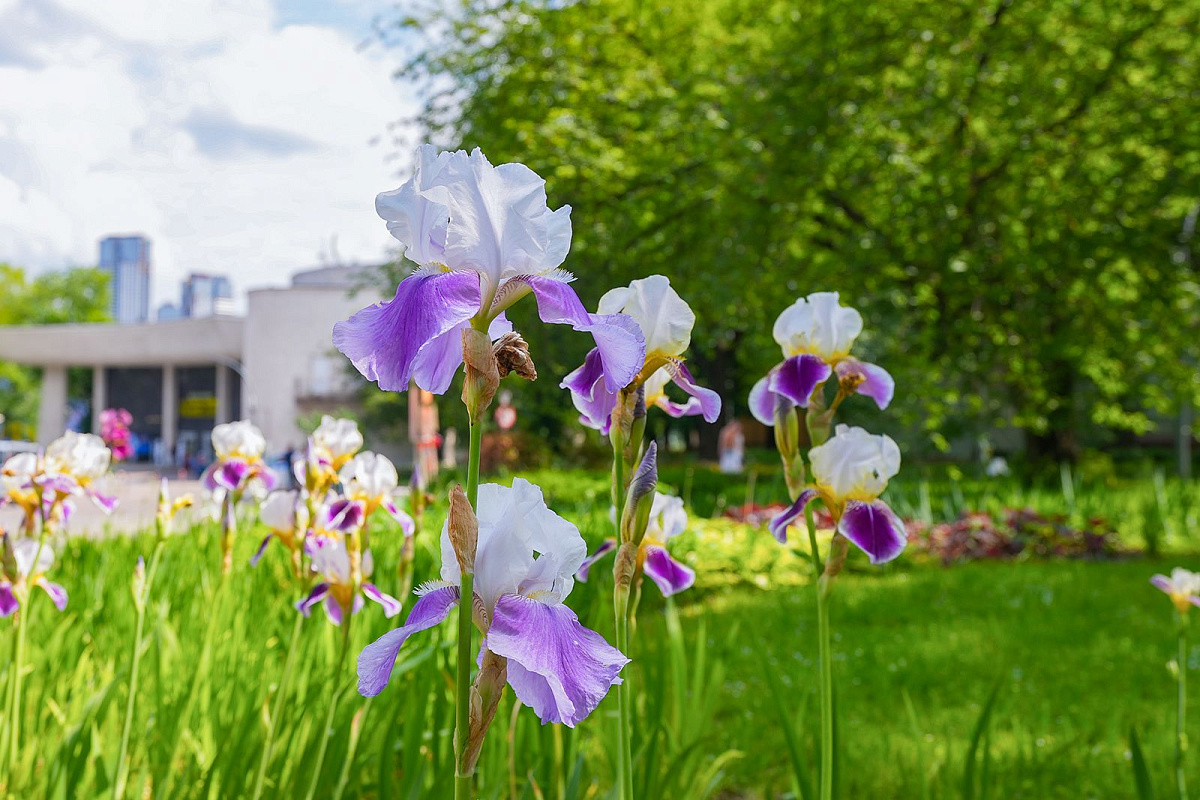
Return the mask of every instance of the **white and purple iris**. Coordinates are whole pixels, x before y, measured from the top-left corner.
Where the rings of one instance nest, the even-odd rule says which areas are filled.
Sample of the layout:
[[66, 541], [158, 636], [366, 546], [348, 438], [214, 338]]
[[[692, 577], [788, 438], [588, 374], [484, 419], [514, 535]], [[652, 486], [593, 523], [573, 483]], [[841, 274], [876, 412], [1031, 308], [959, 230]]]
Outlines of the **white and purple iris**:
[[[391, 618], [402, 611], [402, 602], [383, 592], [370, 582], [362, 581], [360, 593], [355, 591], [349, 552], [345, 540], [340, 538], [315, 537], [309, 540], [308, 549], [313, 569], [320, 579], [307, 596], [295, 604], [296, 609], [306, 617], [310, 615], [313, 608], [319, 604], [323, 605], [328, 620], [335, 625], [341, 625], [348, 614], [357, 614], [363, 606], [365, 596], [382, 606], [386, 617]], [[362, 573], [364, 578], [369, 577], [373, 571], [373, 561], [370, 551], [366, 550], [362, 555]]]
[[258, 484], [268, 491], [274, 487], [275, 479], [264, 463], [263, 457], [266, 447], [266, 441], [260, 430], [247, 419], [234, 422], [218, 424], [212, 430], [211, 438], [216, 458], [215, 462], [206, 469], [201, 478], [204, 488], [215, 495], [222, 495], [226, 491], [239, 500], [244, 491], [253, 484]]
[[23, 599], [28, 597], [30, 587], [38, 587], [45, 591], [59, 611], [65, 610], [68, 600], [67, 592], [62, 586], [46, 579], [45, 574], [54, 564], [54, 552], [50, 545], [35, 538], [25, 537], [13, 541], [5, 534], [5, 554], [3, 575], [0, 579], [0, 617], [8, 617], [18, 610]]
[[840, 305], [838, 292], [817, 292], [800, 299], [781, 313], [774, 324], [773, 336], [782, 349], [785, 360], [776, 366], [752, 388], [749, 400], [752, 414], [763, 424], [773, 427], [778, 404], [808, 408], [816, 392], [835, 371], [841, 384], [874, 400], [880, 409], [887, 408], [894, 394], [894, 381], [888, 372], [879, 366], [860, 361], [849, 354], [863, 327], [863, 319], [857, 310]]
[[[695, 571], [671, 557], [667, 549], [668, 542], [686, 530], [688, 519], [682, 499], [672, 495], [656, 492], [651, 507], [647, 528], [638, 550], [638, 568], [656, 584], [664, 596], [669, 597], [691, 587], [695, 580]], [[588, 580], [590, 568], [600, 559], [617, 548], [616, 540], [608, 539], [584, 561], [577, 573], [576, 578], [584, 583]]]
[[[645, 386], [645, 406], [657, 406], [673, 417], [702, 415], [707, 422], [714, 422], [720, 415], [721, 399], [715, 391], [697, 385], [681, 357], [689, 345], [696, 314], [674, 290], [665, 276], [653, 275], [633, 282], [628, 286], [612, 289], [601, 298], [597, 311], [603, 315], [625, 314], [636, 323], [645, 341], [645, 359], [631, 379], [622, 383], [611, 373], [599, 347], [589, 352], [583, 364], [565, 377], [560, 385], [569, 390], [583, 424], [607, 434], [610, 429], [620, 390]], [[690, 397], [683, 403], [678, 403], [667, 397], [666, 388], [672, 382]]]
[[571, 243], [570, 206], [549, 210], [543, 178], [517, 162], [493, 167], [480, 150], [443, 153], [426, 144], [418, 150], [415, 174], [398, 189], [378, 195], [375, 207], [394, 237], [405, 245], [404, 256], [419, 268], [399, 283], [394, 299], [364, 309], [334, 327], [333, 342], [365, 377], [388, 391], [406, 391], [410, 381], [435, 394], [446, 393], [462, 361], [462, 330], [473, 325], [495, 339], [512, 329], [503, 312], [529, 292], [534, 295], [542, 322], [567, 325], [593, 336], [614, 391], [632, 380], [642, 362], [645, 348], [635, 325], [623, 315], [589, 315], [569, 284], [572, 276], [560, 269]]
[[347, 418], [336, 418], [329, 415], [324, 415], [319, 425], [313, 432], [311, 438], [314, 448], [336, 473], [364, 446], [364, 439], [355, 421]]
[[290, 551], [295, 552], [302, 548], [307, 534], [307, 509], [302, 494], [296, 490], [278, 490], [270, 493], [262, 503], [259, 509], [259, 519], [270, 531], [250, 560], [251, 566], [257, 566], [271, 541], [277, 539]]
[[788, 526], [802, 516], [808, 504], [819, 497], [830, 511], [836, 523], [836, 530], [865, 552], [873, 564], [883, 563], [898, 557], [908, 541], [903, 522], [879, 497], [887, 487], [888, 481], [898, 473], [901, 460], [900, 449], [889, 436], [871, 434], [859, 427], [837, 425], [835, 435], [823, 444], [809, 450], [813, 486], [803, 490], [792, 505], [771, 520], [769, 530], [781, 542], [786, 542]]
[[399, 485], [398, 473], [393, 463], [386, 456], [370, 451], [364, 451], [354, 456], [343, 465], [339, 474], [339, 478], [345, 498], [363, 503], [367, 517], [378, 508], [382, 508], [398, 522], [406, 536], [412, 536], [415, 531], [415, 523], [410, 515], [398, 507], [395, 498]]
[[1171, 572], [1170, 577], [1160, 574], [1154, 575], [1151, 579], [1151, 583], [1169, 596], [1180, 615], [1186, 614], [1191, 606], [1200, 606], [1200, 574], [1176, 566]]
[[[484, 631], [483, 647], [507, 661], [507, 680], [519, 699], [535, 711], [543, 723], [552, 722], [574, 726], [595, 709], [610, 687], [620, 681], [619, 672], [629, 660], [596, 633], [582, 626], [574, 612], [563, 603], [574, 585], [574, 577], [586, 557], [586, 546], [576, 527], [547, 508], [540, 488], [518, 477], [511, 488], [493, 484], [479, 486], [478, 538], [474, 577], [476, 622]], [[459, 603], [460, 572], [446, 526], [442, 534], [441, 582], [424, 586], [405, 623], [365, 648], [358, 659], [359, 690], [365, 697], [379, 694], [387, 684], [400, 648], [411, 635], [441, 623]]]

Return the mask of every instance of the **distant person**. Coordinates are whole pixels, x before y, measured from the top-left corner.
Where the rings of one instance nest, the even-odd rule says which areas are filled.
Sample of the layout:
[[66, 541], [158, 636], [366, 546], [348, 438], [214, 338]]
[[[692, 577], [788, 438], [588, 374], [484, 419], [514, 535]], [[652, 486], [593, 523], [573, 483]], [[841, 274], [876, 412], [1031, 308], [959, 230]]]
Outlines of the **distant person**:
[[443, 469], [449, 470], [453, 470], [457, 468], [457, 432], [455, 428], [451, 427], [445, 433], [443, 440], [441, 465]]
[[720, 472], [727, 474], [740, 474], [744, 468], [744, 460], [745, 440], [743, 427], [740, 421], [733, 419], [720, 430], [718, 442]]
[[410, 392], [409, 425], [409, 436], [414, 448], [414, 462], [427, 486], [435, 479], [439, 470], [439, 448], [441, 441], [439, 434], [439, 417], [434, 395], [426, 390], [414, 387]]

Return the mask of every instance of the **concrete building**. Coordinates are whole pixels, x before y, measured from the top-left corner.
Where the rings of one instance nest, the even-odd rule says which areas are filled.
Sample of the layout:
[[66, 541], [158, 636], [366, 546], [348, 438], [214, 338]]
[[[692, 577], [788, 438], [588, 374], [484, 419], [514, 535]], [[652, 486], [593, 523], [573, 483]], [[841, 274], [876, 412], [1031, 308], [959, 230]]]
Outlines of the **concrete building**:
[[158, 443], [169, 454], [181, 443], [204, 450], [213, 424], [248, 417], [262, 429], [273, 453], [301, 447], [305, 436], [296, 423], [299, 417], [353, 405], [359, 380], [332, 345], [332, 325], [380, 298], [376, 291], [363, 291], [352, 297], [350, 290], [361, 283], [358, 268], [338, 267], [296, 274], [290, 287], [250, 291], [246, 317], [221, 315], [142, 324], [82, 324], [0, 327], [0, 360], [39, 367], [43, 370], [37, 441], [47, 443], [64, 432], [68, 406], [68, 368], [85, 366], [93, 371], [91, 408], [125, 407], [132, 413], [134, 434]]
[[122, 324], [147, 322], [150, 317], [150, 279], [151, 273], [150, 240], [140, 235], [111, 236], [101, 240], [99, 247], [99, 268], [111, 275], [111, 309], [113, 319]]

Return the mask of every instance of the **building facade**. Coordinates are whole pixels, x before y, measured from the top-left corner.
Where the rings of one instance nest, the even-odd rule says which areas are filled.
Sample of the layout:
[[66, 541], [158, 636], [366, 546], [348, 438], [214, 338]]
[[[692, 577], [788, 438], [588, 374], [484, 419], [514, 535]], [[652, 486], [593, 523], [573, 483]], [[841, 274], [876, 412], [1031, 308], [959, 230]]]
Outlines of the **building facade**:
[[180, 312], [183, 317], [197, 318], [232, 313], [233, 305], [233, 293], [231, 281], [227, 276], [192, 273], [182, 282]]
[[151, 243], [146, 237], [138, 235], [112, 236], [101, 240], [99, 247], [99, 268], [111, 275], [111, 311], [113, 319], [120, 324], [140, 323], [149, 321], [150, 313]]
[[153, 443], [154, 453], [173, 454], [182, 450], [207, 448], [209, 434], [214, 424], [247, 417], [263, 430], [273, 454], [302, 448], [306, 436], [297, 422], [303, 417], [354, 406], [360, 381], [332, 345], [332, 325], [381, 297], [375, 291], [351, 294], [358, 270], [351, 268], [322, 269], [296, 275], [291, 286], [250, 291], [246, 316], [220, 315], [141, 324], [79, 324], [32, 326], [0, 326], [0, 360], [40, 367], [43, 372], [37, 439], [44, 444], [64, 433], [68, 414], [68, 368], [84, 367], [92, 369], [92, 421], [97, 427], [99, 409], [122, 406], [133, 414], [133, 434]]

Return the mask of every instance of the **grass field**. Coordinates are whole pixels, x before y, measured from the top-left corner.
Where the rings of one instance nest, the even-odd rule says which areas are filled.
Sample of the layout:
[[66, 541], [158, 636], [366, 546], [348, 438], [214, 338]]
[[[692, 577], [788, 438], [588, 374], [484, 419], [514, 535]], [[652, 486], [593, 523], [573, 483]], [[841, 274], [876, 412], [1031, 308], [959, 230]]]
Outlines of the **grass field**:
[[[940, 518], [963, 508], [1033, 504], [1038, 510], [1110, 516], [1131, 548], [1153, 539], [1172, 557], [1105, 562], [981, 563], [945, 568], [907, 556], [881, 570], [856, 561], [835, 592], [834, 621], [842, 797], [1113, 798], [1134, 797], [1127, 736], [1136, 725], [1162, 797], [1168, 789], [1175, 686], [1165, 666], [1175, 647], [1171, 606], [1147, 578], [1176, 564], [1195, 568], [1193, 487], [1151, 478], [1093, 485], [1071, 477], [1033, 489], [1004, 482], [932, 478], [894, 485], [890, 499], [902, 513]], [[779, 547], [762, 529], [698, 517], [726, 505], [782, 499], [782, 490], [768, 474], [750, 484], [701, 470], [664, 469], [663, 480], [690, 497], [697, 518], [681, 549], [699, 572], [697, 587], [668, 604], [648, 587], [640, 604], [630, 677], [638, 697], [635, 748], [641, 797], [783, 797], [794, 790], [792, 763], [811, 764], [817, 711], [814, 608], [803, 554]], [[270, 688], [280, 673], [298, 599], [281, 550], [269, 553], [257, 570], [245, 565], [261, 534], [247, 525], [239, 537], [237, 567], [222, 585], [216, 530], [203, 525], [170, 540], [151, 604], [132, 743], [129, 797], [235, 797], [250, 793], [261, 756]], [[71, 540], [54, 575], [72, 593], [68, 611], [59, 615], [40, 594], [32, 610], [20, 756], [12, 796], [82, 798], [111, 795], [135, 621], [129, 585], [137, 555], [150, 553], [152, 536], [105, 540]], [[452, 758], [451, 625], [409, 643], [390, 688], [370, 702], [353, 693], [353, 665], [334, 675], [338, 631], [319, 614], [302, 625], [299, 678], [278, 723], [280, 746], [269, 768], [267, 796], [303, 797], [313, 783], [312, 762], [332, 692], [342, 693], [316, 797], [443, 798]], [[604, 797], [609, 789], [612, 700], [575, 731], [540, 725], [528, 710], [515, 715], [510, 696], [502, 707], [480, 763], [480, 797]], [[558, 472], [537, 473], [552, 507], [578, 523], [592, 544], [607, 534], [606, 474]], [[595, 581], [577, 585], [568, 602], [596, 629], [611, 634], [611, 577], [601, 568]], [[397, 533], [380, 527], [372, 536], [378, 585], [394, 591]], [[394, 626], [370, 603], [354, 620], [352, 652]], [[434, 578], [434, 531], [421, 534], [416, 579]], [[187, 725], [182, 717], [208, 636], [213, 650]], [[967, 756], [974, 729], [994, 690], [994, 706], [970, 767]], [[1190, 671], [1200, 667], [1200, 634], [1187, 659]], [[434, 508], [425, 523], [440, 528], [440, 509]], [[1200, 741], [1200, 718], [1188, 730]]]

